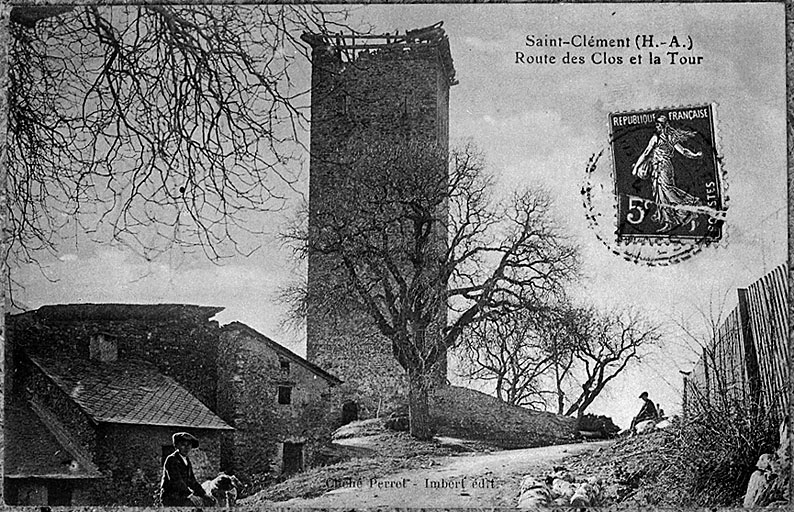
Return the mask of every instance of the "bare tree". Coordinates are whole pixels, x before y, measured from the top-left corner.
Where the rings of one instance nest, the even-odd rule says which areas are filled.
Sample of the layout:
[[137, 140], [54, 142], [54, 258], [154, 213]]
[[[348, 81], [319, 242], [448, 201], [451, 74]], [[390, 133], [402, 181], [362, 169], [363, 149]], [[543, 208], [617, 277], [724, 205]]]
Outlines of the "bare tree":
[[346, 198], [346, 209], [312, 204], [316, 222], [314, 231], [290, 234], [305, 242], [309, 253], [325, 255], [337, 262], [336, 274], [344, 276], [342, 287], [335, 283], [310, 289], [307, 300], [318, 308], [340, 308], [340, 295], [355, 297], [380, 331], [391, 342], [395, 357], [407, 373], [409, 384], [409, 411], [412, 436], [424, 439], [432, 435], [429, 412], [429, 395], [448, 350], [455, 346], [462, 332], [473, 323], [506, 315], [539, 303], [559, 290], [577, 269], [577, 250], [564, 239], [549, 213], [551, 201], [543, 191], [531, 189], [516, 193], [505, 203], [494, 202], [489, 194], [491, 182], [484, 174], [482, 158], [470, 145], [449, 154], [449, 173], [445, 172], [447, 155], [436, 146], [411, 141], [401, 145], [362, 140], [339, 152], [340, 156], [336, 194]]
[[240, 243], [242, 233], [264, 231], [260, 212], [279, 209], [298, 177], [304, 154], [301, 143], [308, 86], [299, 87], [294, 80], [295, 64], [308, 57], [308, 50], [298, 37], [303, 30], [321, 34], [340, 26], [345, 13], [309, 5], [253, 6], [229, 5], [140, 5], [125, 6], [73, 5], [14, 6], [11, 10], [8, 80], [8, 185], [7, 260], [35, 261], [38, 249], [55, 250], [68, 223], [99, 240], [120, 242], [150, 259], [171, 246], [202, 249], [213, 261], [237, 251], [247, 253], [256, 247]]
[[575, 371], [570, 373], [570, 377], [579, 389], [565, 410], [565, 414], [580, 417], [611, 381], [625, 370], [628, 366], [641, 360], [645, 350], [657, 344], [662, 339], [662, 330], [659, 324], [648, 319], [637, 309], [626, 309], [619, 311], [607, 311], [594, 314], [589, 322], [588, 335], [580, 339], [580, 343], [574, 347], [572, 354]]

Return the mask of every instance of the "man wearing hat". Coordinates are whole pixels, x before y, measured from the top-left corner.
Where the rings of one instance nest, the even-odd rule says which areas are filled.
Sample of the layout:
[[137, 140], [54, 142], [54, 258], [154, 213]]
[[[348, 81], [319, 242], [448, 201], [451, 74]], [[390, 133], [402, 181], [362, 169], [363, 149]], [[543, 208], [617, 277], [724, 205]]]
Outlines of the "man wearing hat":
[[176, 450], [165, 458], [160, 491], [162, 506], [202, 506], [205, 502], [210, 503], [214, 502], [213, 498], [209, 497], [195, 478], [191, 463], [188, 457], [191, 450], [199, 446], [199, 440], [187, 432], [177, 432], [172, 437], [172, 442]]
[[639, 423], [646, 420], [654, 420], [658, 417], [655, 405], [649, 398], [647, 391], [643, 391], [638, 397], [644, 401], [644, 403], [637, 416], [636, 415], [632, 421], [631, 428], [632, 429]]

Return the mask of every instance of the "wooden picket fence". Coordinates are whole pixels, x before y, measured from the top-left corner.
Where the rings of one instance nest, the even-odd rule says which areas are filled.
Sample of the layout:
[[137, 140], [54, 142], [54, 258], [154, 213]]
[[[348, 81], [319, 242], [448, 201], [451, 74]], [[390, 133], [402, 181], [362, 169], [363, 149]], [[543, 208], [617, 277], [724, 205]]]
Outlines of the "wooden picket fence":
[[790, 389], [789, 381], [788, 304], [788, 274], [785, 266], [781, 265], [745, 289], [738, 289], [738, 303], [718, 328], [713, 339], [702, 351], [701, 357], [693, 369], [684, 379], [684, 414], [695, 412], [704, 399], [710, 403], [716, 400], [735, 399], [761, 404], [776, 420], [781, 420], [788, 414]]

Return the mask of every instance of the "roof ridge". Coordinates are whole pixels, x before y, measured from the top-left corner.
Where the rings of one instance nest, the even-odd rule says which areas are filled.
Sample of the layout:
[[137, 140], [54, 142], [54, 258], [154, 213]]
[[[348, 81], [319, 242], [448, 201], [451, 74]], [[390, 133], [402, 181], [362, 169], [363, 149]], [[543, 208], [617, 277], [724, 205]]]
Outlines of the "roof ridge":
[[250, 326], [239, 321], [235, 321], [221, 327], [221, 330], [231, 330], [231, 328], [241, 328], [248, 331], [257, 337], [272, 345], [278, 350], [284, 352], [293, 357], [313, 371], [321, 376], [338, 383], [344, 382], [339, 378], [303, 357], [281, 344]]
[[200, 316], [208, 320], [226, 308], [222, 306], [208, 306], [196, 304], [170, 303], [99, 303], [92, 302], [84, 303], [46, 304], [36, 309], [13, 315], [13, 317], [47, 317], [54, 320], [72, 321], [89, 318], [121, 318], [125, 319], [144, 318], [155, 316], [168, 316], [177, 317], [181, 315]]

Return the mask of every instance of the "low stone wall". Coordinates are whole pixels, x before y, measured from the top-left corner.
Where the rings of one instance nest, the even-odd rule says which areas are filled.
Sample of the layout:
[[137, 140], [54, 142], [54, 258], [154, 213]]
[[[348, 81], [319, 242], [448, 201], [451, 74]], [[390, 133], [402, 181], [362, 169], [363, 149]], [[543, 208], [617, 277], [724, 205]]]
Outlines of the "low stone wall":
[[431, 397], [431, 410], [438, 434], [486, 441], [504, 448], [522, 448], [570, 442], [574, 439], [576, 432], [576, 419], [568, 417], [512, 406], [494, 397], [475, 390], [454, 386], [446, 386], [435, 391]]

